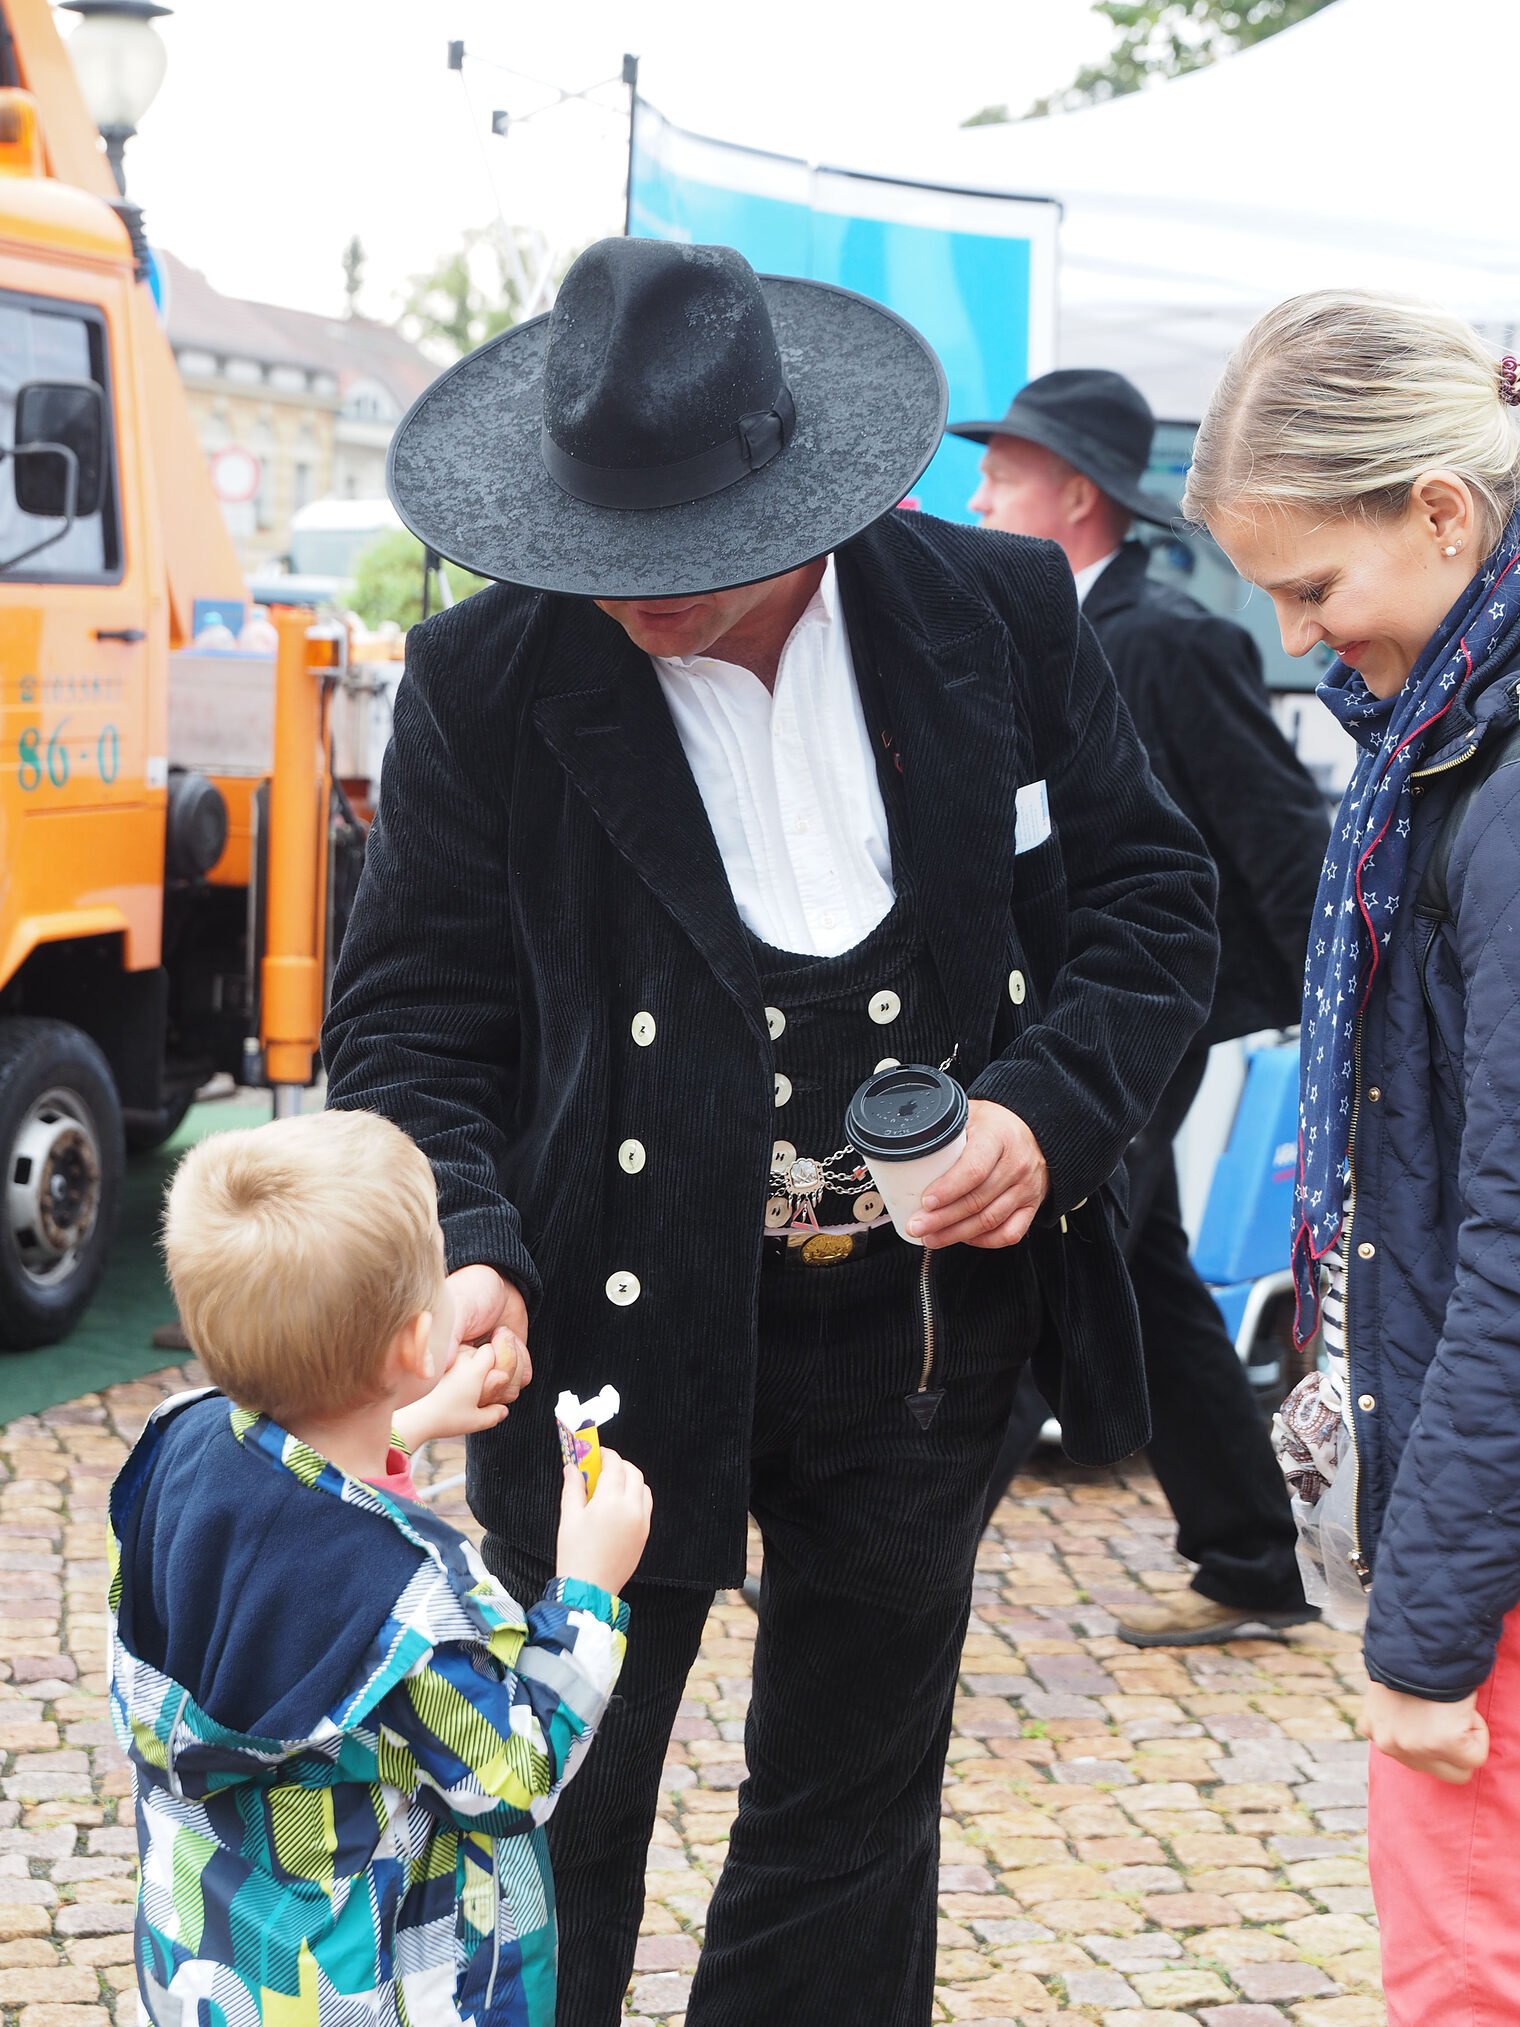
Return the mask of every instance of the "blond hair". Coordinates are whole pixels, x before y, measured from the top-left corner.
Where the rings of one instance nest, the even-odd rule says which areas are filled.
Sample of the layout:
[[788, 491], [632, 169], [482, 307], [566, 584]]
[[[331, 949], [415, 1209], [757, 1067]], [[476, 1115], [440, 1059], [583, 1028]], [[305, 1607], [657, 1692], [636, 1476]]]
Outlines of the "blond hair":
[[170, 1279], [187, 1338], [215, 1384], [239, 1405], [274, 1417], [343, 1412], [376, 1397], [384, 1353], [401, 1327], [437, 1304], [444, 1272], [437, 1236], [436, 1190], [428, 1160], [403, 1132], [378, 1115], [335, 1110], [211, 1136], [185, 1155], [168, 1194], [163, 1233]]
[[1520, 434], [1513, 411], [1501, 401], [1499, 365], [1468, 324], [1431, 304], [1361, 291], [1322, 291], [1288, 299], [1260, 319], [1231, 356], [1199, 428], [1182, 505], [1187, 518], [1203, 524], [1239, 506], [1267, 505], [1381, 517], [1403, 513], [1419, 474], [1439, 467], [1463, 477], [1480, 504], [1485, 552], [1496, 543], [1520, 495]]

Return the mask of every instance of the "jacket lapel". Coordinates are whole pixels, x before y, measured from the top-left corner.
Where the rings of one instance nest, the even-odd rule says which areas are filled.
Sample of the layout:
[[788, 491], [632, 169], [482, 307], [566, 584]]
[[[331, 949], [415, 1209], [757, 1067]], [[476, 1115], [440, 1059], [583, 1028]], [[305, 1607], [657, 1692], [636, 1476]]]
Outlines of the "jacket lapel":
[[616, 624], [588, 604], [570, 611], [549, 659], [557, 680], [572, 671], [564, 689], [538, 696], [532, 711], [540, 732], [616, 846], [689, 937], [739, 1004], [757, 1038], [768, 1043], [757, 970], [707, 815], [649, 656], [634, 648]]
[[989, 928], [1006, 919], [1015, 884], [1015, 797], [1031, 760], [1028, 738], [1010, 706], [1013, 693], [1007, 636], [983, 603], [964, 593], [915, 543], [910, 554], [896, 555], [903, 533], [890, 522], [878, 524], [837, 553], [842, 600], [857, 668], [869, 653], [884, 696], [904, 780], [912, 861], [923, 927], [972, 1075], [984, 1064], [1002, 991], [1007, 944]]
[[1094, 582], [1083, 605], [1083, 613], [1094, 627], [1142, 602], [1149, 558], [1145, 545], [1137, 540], [1127, 540]]

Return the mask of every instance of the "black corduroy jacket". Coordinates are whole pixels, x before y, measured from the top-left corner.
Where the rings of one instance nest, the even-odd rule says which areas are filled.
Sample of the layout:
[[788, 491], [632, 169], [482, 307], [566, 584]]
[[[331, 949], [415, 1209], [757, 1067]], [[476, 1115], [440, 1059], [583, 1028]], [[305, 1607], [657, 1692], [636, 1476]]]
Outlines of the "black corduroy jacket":
[[1084, 601], [1083, 614], [1096, 632], [1157, 776], [1201, 834], [1218, 872], [1219, 969], [1213, 1004], [1200, 1039], [1210, 1043], [1299, 1021], [1307, 934], [1328, 838], [1328, 816], [1318, 790], [1272, 717], [1259, 652], [1245, 628], [1209, 612], [1192, 598], [1147, 576], [1147, 552], [1140, 542], [1128, 542], [1098, 578]]
[[[772, 1048], [752, 955], [704, 808], [650, 660], [591, 602], [497, 586], [413, 630], [364, 875], [338, 968], [325, 1042], [330, 1104], [384, 1112], [414, 1137], [434, 1163], [450, 1266], [493, 1263], [529, 1297], [535, 1378], [502, 1428], [470, 1440], [470, 1502], [487, 1527], [544, 1556], [552, 1551], [560, 1483], [551, 1412], [562, 1387], [585, 1396], [611, 1380], [623, 1396], [615, 1440], [650, 1478], [656, 1517], [641, 1579], [728, 1586], [742, 1577], [763, 1221], [775, 1124]], [[900, 756], [915, 877], [968, 1088], [1025, 1118], [1048, 1159], [1051, 1195], [1025, 1245], [1039, 1274], [1047, 1328], [1035, 1355], [1073, 1455], [1098, 1461], [1126, 1454], [1149, 1437], [1137, 1323], [1104, 1189], [1205, 1013], [1214, 972], [1213, 879], [1192, 829], [1156, 784], [1093, 636], [1079, 621], [1069, 568], [1054, 547], [893, 513], [836, 553], [842, 601], [855, 664], [875, 670]], [[1052, 834], [1015, 855], [1015, 793], [1047, 782]], [[618, 1160], [627, 1138], [645, 1150], [635, 1174]]]

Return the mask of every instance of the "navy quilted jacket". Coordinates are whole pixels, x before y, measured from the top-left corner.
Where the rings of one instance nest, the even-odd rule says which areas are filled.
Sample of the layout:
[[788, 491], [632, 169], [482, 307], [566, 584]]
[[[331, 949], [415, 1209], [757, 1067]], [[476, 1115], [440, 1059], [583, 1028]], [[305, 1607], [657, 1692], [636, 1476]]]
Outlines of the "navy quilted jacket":
[[1348, 1330], [1358, 1459], [1361, 1553], [1374, 1572], [1365, 1648], [1370, 1675], [1390, 1687], [1437, 1701], [1460, 1700], [1488, 1676], [1503, 1618], [1520, 1600], [1520, 764], [1500, 765], [1476, 791], [1452, 849], [1445, 885], [1449, 919], [1416, 910], [1416, 897], [1448, 812], [1481, 767], [1474, 756], [1516, 725], [1520, 658], [1452, 705], [1438, 746], [1420, 761], [1406, 886], [1385, 968], [1362, 1016], [1355, 1137], [1356, 1208], [1349, 1238]]

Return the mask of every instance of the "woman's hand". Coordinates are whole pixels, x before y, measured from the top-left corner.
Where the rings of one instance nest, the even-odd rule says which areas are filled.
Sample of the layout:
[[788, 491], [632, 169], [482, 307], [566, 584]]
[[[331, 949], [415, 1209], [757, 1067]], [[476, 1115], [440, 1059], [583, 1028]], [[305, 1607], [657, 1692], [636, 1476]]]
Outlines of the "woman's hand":
[[494, 1370], [489, 1377], [482, 1404], [509, 1406], [533, 1377], [527, 1345], [528, 1316], [522, 1293], [491, 1266], [476, 1264], [460, 1268], [448, 1276], [448, 1288], [453, 1301], [454, 1327], [448, 1356], [452, 1365], [462, 1345], [490, 1344], [494, 1355]]
[[1048, 1168], [1033, 1133], [1018, 1115], [993, 1101], [970, 1100], [966, 1149], [958, 1161], [923, 1193], [922, 1209], [909, 1221], [908, 1232], [933, 1250], [961, 1242], [982, 1249], [998, 1249], [1018, 1243], [1025, 1235], [1049, 1188]]
[[574, 1466], [565, 1466], [555, 1568], [557, 1575], [592, 1583], [615, 1595], [637, 1568], [649, 1530], [653, 1500], [640, 1471], [610, 1449], [602, 1448], [596, 1492], [588, 1499], [580, 1471]]
[[1408, 1767], [1454, 1785], [1465, 1784], [1489, 1756], [1488, 1726], [1476, 1710], [1476, 1694], [1455, 1702], [1436, 1702], [1395, 1691], [1374, 1681], [1364, 1695], [1358, 1729], [1379, 1751]]

